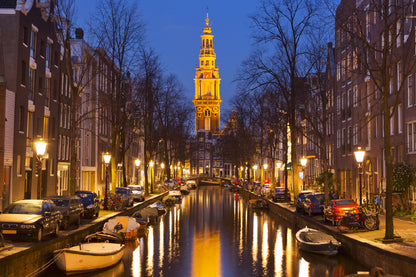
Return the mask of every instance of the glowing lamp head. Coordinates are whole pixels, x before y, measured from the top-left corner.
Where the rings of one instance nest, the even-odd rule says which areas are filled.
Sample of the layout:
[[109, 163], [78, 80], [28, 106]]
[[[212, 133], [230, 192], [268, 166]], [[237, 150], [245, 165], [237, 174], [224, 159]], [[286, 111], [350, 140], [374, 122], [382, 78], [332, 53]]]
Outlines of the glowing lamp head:
[[111, 159], [111, 156], [108, 152], [103, 155], [104, 161], [105, 164], [109, 164]]
[[253, 168], [255, 170], [257, 170], [258, 166], [256, 165], [254, 165]]
[[276, 166], [279, 170], [281, 168], [282, 164], [283, 163], [279, 161], [276, 163]]
[[268, 167], [268, 164], [264, 164], [263, 167], [266, 171]]
[[154, 162], [152, 160], [149, 162], [149, 166], [152, 167], [154, 166]]
[[164, 163], [161, 163], [161, 167], [163, 170], [165, 166]]
[[307, 158], [304, 157], [300, 159], [301, 166], [305, 167], [307, 163]]
[[45, 154], [46, 150], [47, 143], [41, 139], [39, 141], [35, 142], [35, 146], [37, 155], [42, 156]]
[[135, 162], [136, 167], [139, 167], [141, 163], [140, 159], [136, 159]]
[[365, 153], [365, 151], [360, 148], [362, 147], [357, 147], [359, 148], [355, 151], [354, 152], [355, 158], [357, 163], [362, 163], [364, 159]]

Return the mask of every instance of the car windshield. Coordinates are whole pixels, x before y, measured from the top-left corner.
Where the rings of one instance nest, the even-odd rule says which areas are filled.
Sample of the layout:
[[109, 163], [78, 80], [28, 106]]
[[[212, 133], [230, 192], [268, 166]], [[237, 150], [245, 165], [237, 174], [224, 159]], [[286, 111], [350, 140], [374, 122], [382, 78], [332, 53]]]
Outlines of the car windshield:
[[55, 204], [56, 206], [61, 207], [65, 207], [69, 206], [69, 200], [67, 199], [51, 199]]
[[315, 200], [319, 201], [320, 202], [324, 202], [324, 195], [322, 194], [316, 194], [318, 195], [314, 195]]
[[41, 204], [33, 203], [13, 203], [15, 204], [11, 204], [5, 211], [5, 213], [16, 214], [36, 214], [40, 215], [42, 210]]
[[123, 194], [128, 194], [128, 190], [127, 189], [117, 188], [116, 189], [116, 193]]
[[82, 199], [86, 198], [87, 199], [91, 199], [91, 200], [93, 199], [93, 195], [88, 193], [77, 193], [76, 195]]
[[341, 200], [335, 201], [335, 205], [337, 206], [346, 205], [352, 205], [357, 204], [353, 201], [355, 200], [349, 199], [345, 200]]

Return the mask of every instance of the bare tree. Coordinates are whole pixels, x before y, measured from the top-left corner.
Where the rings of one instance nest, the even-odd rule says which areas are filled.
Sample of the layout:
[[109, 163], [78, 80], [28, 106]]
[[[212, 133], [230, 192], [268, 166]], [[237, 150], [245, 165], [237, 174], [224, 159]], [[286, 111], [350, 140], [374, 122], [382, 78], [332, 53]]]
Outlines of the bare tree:
[[[124, 128], [126, 118], [130, 120], [129, 111], [126, 106], [131, 99], [131, 95], [130, 86], [126, 85], [127, 79], [129, 72], [137, 69], [138, 63], [137, 56], [142, 46], [144, 29], [137, 11], [136, 5], [126, 0], [103, 0], [98, 5], [96, 14], [93, 18], [91, 25], [90, 31], [96, 41], [96, 43], [108, 56], [113, 66], [110, 69], [112, 74], [109, 87], [108, 100], [107, 104], [110, 111], [111, 137], [111, 152], [112, 156], [111, 163], [112, 191], [115, 191], [117, 176], [116, 172], [117, 165], [122, 159], [120, 151], [120, 146], [125, 144], [124, 140], [129, 136], [124, 133], [132, 130], [129, 128]], [[123, 163], [123, 175], [125, 175], [125, 167]]]
[[[299, 109], [299, 103], [301, 92], [296, 84], [299, 76], [304, 76], [308, 69], [305, 65], [306, 35], [311, 31], [314, 24], [314, 20], [317, 15], [317, 7], [313, 1], [298, 0], [292, 1], [280, 1], [263, 0], [261, 4], [259, 12], [251, 17], [256, 32], [254, 36], [257, 47], [265, 46], [267, 48], [256, 51], [243, 65], [244, 70], [241, 73], [239, 79], [245, 82], [251, 87], [274, 86], [284, 100], [285, 106], [280, 109], [286, 113], [290, 130], [290, 137], [292, 148], [290, 153], [292, 166], [291, 169], [292, 182], [295, 196], [299, 192], [298, 181], [297, 154], [295, 147], [299, 133], [299, 127], [297, 121], [297, 113]], [[267, 50], [273, 50], [272, 55], [267, 55]]]

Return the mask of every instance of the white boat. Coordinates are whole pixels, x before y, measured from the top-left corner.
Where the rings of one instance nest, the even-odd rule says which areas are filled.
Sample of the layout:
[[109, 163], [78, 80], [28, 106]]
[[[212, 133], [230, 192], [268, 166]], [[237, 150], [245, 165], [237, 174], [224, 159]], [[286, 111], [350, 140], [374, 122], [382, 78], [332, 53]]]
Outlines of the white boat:
[[299, 230], [296, 234], [296, 240], [297, 238], [299, 248], [305, 251], [311, 252], [319, 254], [330, 255], [334, 255], [338, 253], [338, 248], [342, 245], [332, 236], [312, 228], [305, 227], [305, 228]]
[[98, 242], [96, 243], [83, 243], [75, 246], [54, 251], [56, 261], [55, 262], [60, 270], [64, 271], [68, 274], [73, 274], [102, 269], [114, 265], [120, 261], [123, 256], [125, 249], [125, 245], [118, 243]]

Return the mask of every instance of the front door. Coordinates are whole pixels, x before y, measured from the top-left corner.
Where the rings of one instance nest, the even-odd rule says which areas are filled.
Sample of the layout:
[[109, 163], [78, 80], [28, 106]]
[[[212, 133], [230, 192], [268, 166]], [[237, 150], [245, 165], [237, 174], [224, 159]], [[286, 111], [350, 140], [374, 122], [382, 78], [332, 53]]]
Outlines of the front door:
[[32, 176], [32, 171], [25, 171], [25, 184], [24, 199], [31, 199]]

